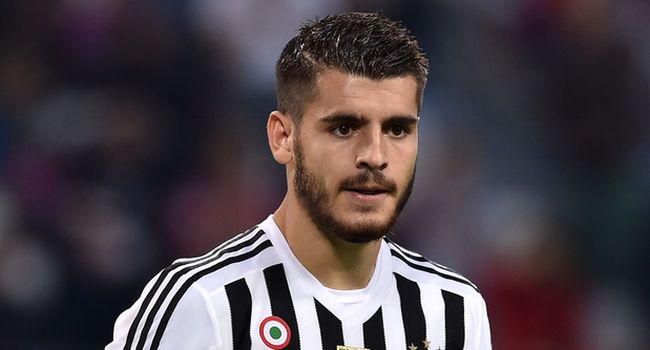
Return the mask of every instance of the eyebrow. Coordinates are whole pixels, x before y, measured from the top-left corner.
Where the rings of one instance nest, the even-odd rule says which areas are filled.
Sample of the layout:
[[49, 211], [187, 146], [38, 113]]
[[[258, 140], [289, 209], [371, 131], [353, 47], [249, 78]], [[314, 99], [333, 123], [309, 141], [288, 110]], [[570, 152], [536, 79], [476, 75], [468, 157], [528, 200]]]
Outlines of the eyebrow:
[[[355, 123], [361, 125], [369, 124], [370, 120], [366, 117], [362, 116], [348, 113], [335, 113], [330, 115], [327, 115], [319, 119], [320, 123], [330, 124], [347, 123]], [[405, 115], [394, 115], [396, 116], [391, 116], [382, 122], [382, 124], [402, 124], [409, 125], [417, 123], [419, 120], [419, 116]]]

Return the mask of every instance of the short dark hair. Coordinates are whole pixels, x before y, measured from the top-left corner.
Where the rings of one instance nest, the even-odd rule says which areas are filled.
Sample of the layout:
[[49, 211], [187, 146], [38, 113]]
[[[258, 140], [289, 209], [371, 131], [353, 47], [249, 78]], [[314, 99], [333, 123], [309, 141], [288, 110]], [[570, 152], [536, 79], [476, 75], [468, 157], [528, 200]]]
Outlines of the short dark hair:
[[421, 108], [423, 91], [426, 84], [428, 69], [428, 61], [415, 39], [403, 25], [378, 13], [368, 13], [352, 12], [328, 16], [318, 20], [309, 22], [302, 26], [294, 37], [285, 46], [276, 64], [277, 94], [278, 110], [293, 117], [297, 122], [301, 122], [305, 105], [317, 98], [316, 79], [318, 73], [326, 69], [337, 69], [345, 73], [379, 80], [387, 78], [411, 75], [417, 80], [417, 105]]

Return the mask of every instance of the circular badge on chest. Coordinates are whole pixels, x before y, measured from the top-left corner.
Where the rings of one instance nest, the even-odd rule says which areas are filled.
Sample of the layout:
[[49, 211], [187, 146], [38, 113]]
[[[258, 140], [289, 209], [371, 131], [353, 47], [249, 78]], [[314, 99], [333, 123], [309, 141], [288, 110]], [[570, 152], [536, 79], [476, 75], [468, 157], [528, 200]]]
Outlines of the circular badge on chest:
[[259, 328], [261, 338], [265, 345], [272, 349], [284, 349], [289, 343], [291, 339], [291, 332], [286, 322], [278, 316], [269, 316], [262, 321]]

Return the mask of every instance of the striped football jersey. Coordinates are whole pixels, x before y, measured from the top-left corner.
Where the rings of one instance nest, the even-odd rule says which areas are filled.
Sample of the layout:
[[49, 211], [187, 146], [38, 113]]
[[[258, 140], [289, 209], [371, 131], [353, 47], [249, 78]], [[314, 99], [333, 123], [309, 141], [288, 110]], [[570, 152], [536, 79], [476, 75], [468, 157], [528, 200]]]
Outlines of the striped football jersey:
[[203, 256], [178, 260], [157, 274], [146, 286], [139, 299], [116, 319], [113, 342], [106, 346], [107, 350], [147, 349], [222, 350], [268, 349], [339, 350], [414, 350], [418, 349], [449, 350], [463, 349], [482, 350], [491, 349], [490, 333], [485, 302], [475, 285], [462, 276], [386, 239], [382, 240], [380, 251], [373, 274], [367, 287], [352, 291], [337, 291], [325, 287], [298, 262], [273, 219], [269, 217], [258, 226], [227, 241]]

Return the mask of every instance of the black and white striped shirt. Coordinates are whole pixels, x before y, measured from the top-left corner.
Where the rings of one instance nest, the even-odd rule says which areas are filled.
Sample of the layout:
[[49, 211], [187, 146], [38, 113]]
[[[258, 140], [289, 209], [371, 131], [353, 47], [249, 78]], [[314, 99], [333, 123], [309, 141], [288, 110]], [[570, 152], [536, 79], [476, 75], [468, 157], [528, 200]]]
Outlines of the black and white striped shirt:
[[491, 349], [490, 334], [485, 303], [476, 286], [460, 275], [407, 250], [388, 240], [383, 240], [373, 276], [365, 289], [353, 291], [337, 291], [324, 287], [298, 262], [273, 219], [269, 217], [258, 226], [233, 238], [201, 257], [178, 260], [162, 271], [148, 283], [139, 299], [116, 319], [114, 339], [105, 349], [182, 349], [220, 350], [271, 349], [336, 350], [347, 349], [394, 350], [437, 349]]

